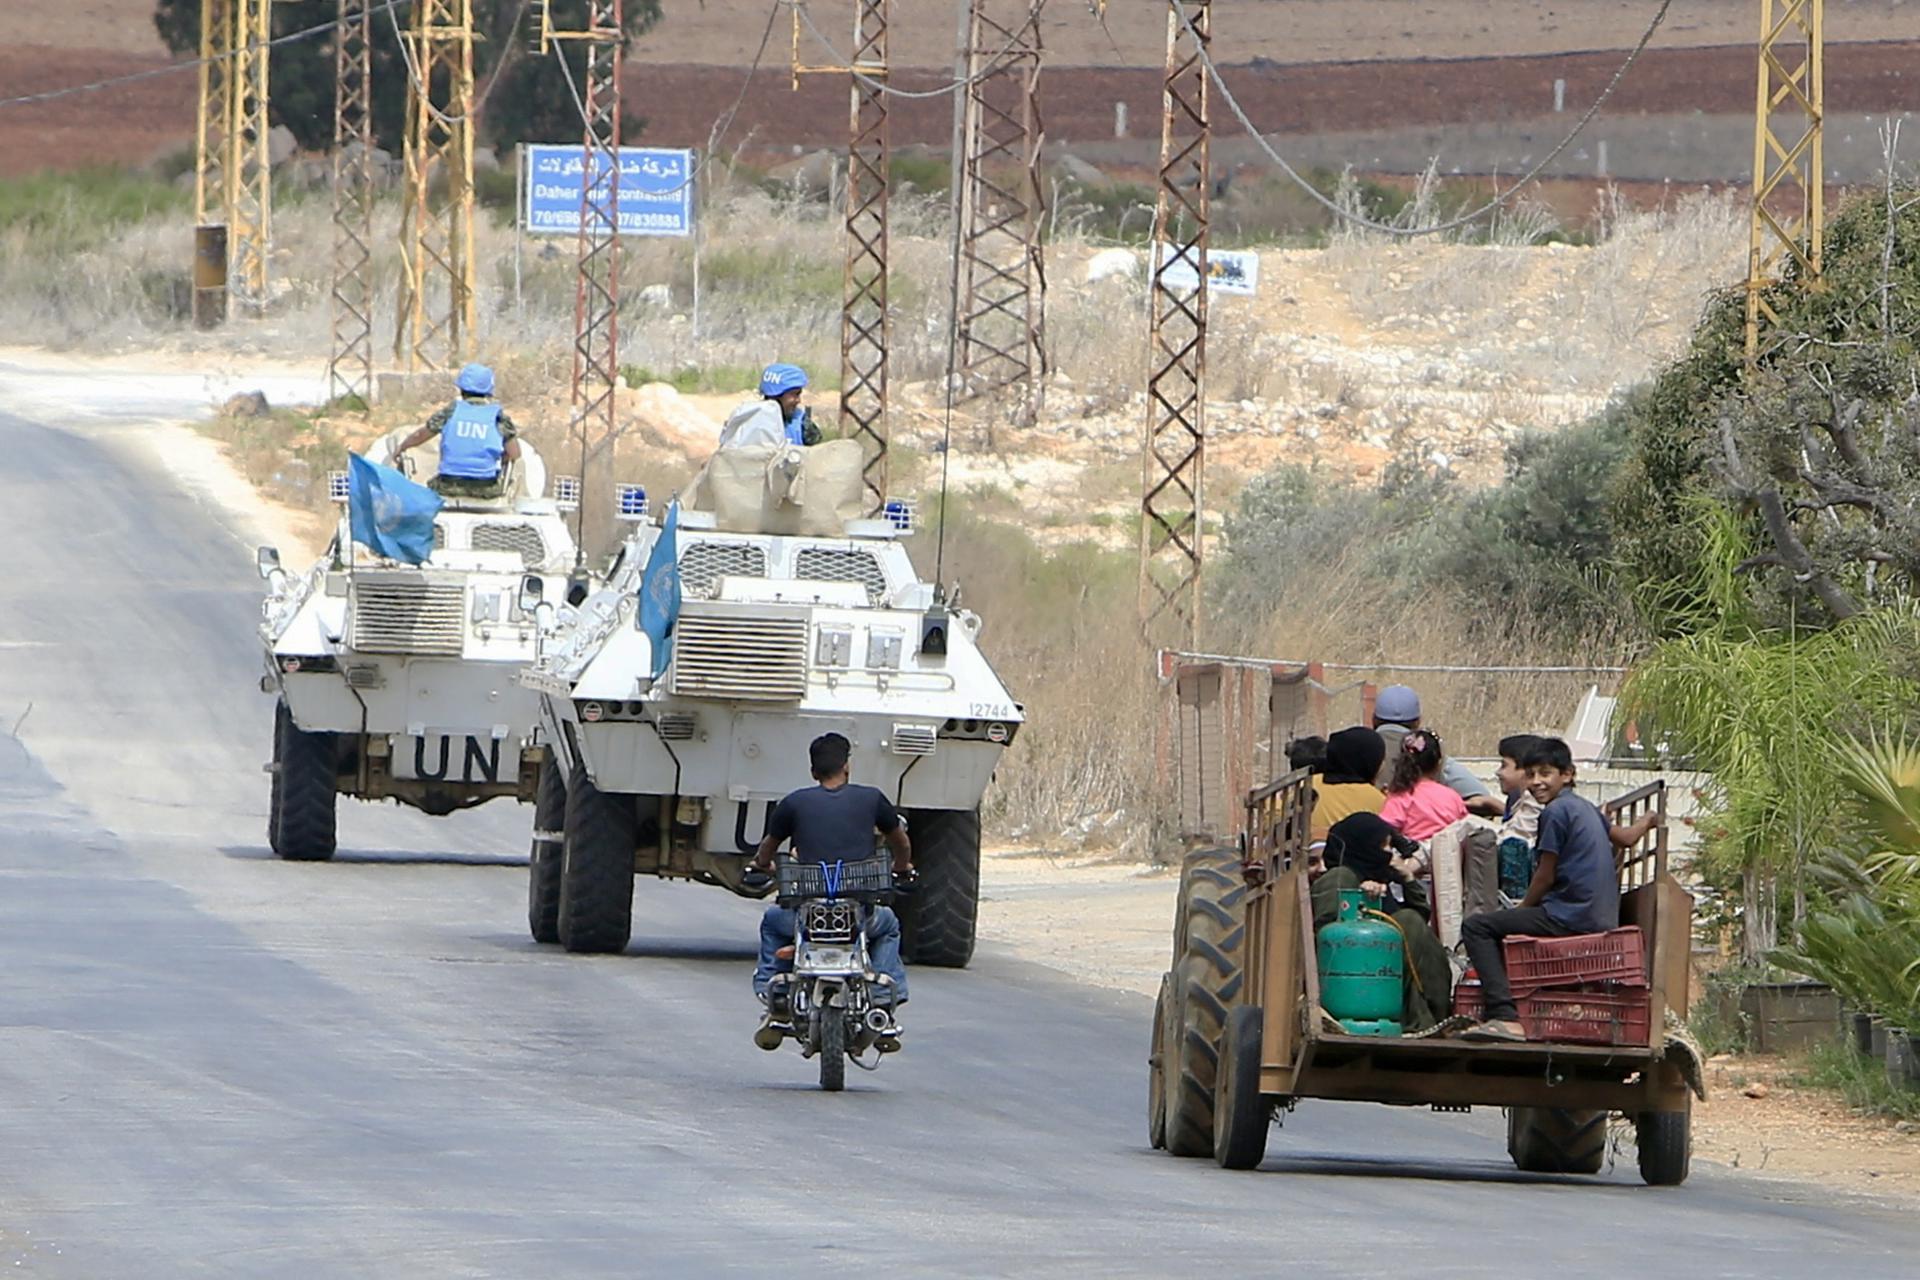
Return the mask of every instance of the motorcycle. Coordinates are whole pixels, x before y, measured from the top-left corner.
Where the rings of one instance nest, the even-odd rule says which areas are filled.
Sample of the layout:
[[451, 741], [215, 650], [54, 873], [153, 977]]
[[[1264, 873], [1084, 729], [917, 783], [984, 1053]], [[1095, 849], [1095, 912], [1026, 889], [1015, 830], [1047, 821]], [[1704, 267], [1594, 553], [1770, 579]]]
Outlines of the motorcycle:
[[[888, 858], [804, 864], [785, 857], [777, 865], [777, 902], [794, 913], [795, 940], [777, 954], [791, 961], [791, 972], [776, 976], [769, 988], [776, 1008], [785, 1003], [785, 1025], [776, 1017], [761, 1033], [779, 1038], [765, 1048], [777, 1047], [780, 1039], [791, 1038], [799, 1042], [804, 1057], [818, 1057], [820, 1087], [826, 1091], [843, 1091], [847, 1061], [867, 1070], [877, 1069], [879, 1057], [900, 1048], [890, 984], [879, 982], [868, 951], [867, 924], [874, 910], [911, 886], [906, 880], [896, 881]], [[863, 1060], [873, 1050], [873, 1062]]]

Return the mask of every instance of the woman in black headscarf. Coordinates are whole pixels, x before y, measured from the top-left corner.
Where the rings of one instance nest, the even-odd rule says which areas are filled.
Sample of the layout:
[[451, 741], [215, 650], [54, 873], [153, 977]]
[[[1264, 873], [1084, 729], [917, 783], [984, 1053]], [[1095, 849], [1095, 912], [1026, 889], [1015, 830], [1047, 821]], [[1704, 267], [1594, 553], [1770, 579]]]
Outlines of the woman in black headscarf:
[[1333, 825], [1347, 816], [1362, 813], [1379, 814], [1385, 799], [1384, 793], [1373, 783], [1387, 752], [1381, 734], [1369, 728], [1357, 726], [1334, 733], [1328, 738], [1326, 762], [1321, 775], [1315, 779], [1315, 802], [1310, 820], [1311, 838], [1314, 842], [1324, 841]]

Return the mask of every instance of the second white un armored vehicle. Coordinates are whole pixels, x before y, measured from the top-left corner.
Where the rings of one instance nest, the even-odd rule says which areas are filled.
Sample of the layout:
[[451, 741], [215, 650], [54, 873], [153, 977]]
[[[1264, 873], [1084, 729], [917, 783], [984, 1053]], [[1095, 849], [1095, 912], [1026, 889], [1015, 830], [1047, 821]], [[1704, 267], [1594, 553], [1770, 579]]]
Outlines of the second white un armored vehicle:
[[[586, 594], [590, 584], [575, 570], [575, 546], [538, 455], [524, 440], [519, 462], [509, 464], [501, 498], [446, 498], [434, 524], [434, 551], [418, 566], [385, 560], [353, 542], [344, 504], [333, 543], [311, 570], [297, 577], [280, 568], [277, 550], [260, 548], [260, 571], [269, 583], [260, 630], [268, 669], [260, 687], [276, 696], [268, 841], [286, 859], [320, 860], [335, 853], [336, 796], [396, 801], [439, 816], [499, 797], [533, 800], [544, 750], [537, 743], [535, 697], [512, 678], [537, 653], [536, 618], [522, 609], [523, 578], [537, 575], [544, 600], [557, 608]], [[369, 460], [386, 462], [401, 431], [371, 446]], [[345, 504], [344, 477], [335, 475], [335, 499]]]
[[655, 681], [652, 639], [641, 629], [637, 597], [662, 526], [637, 524], [605, 588], [589, 600], [522, 680], [539, 690], [543, 729], [554, 753], [540, 781], [530, 879], [529, 922], [534, 939], [582, 952], [619, 951], [629, 941], [635, 872], [694, 880], [758, 897], [741, 879], [779, 798], [810, 783], [808, 745], [820, 733], [838, 731], [853, 743], [853, 779], [886, 791], [906, 817], [920, 885], [898, 903], [909, 960], [962, 967], [973, 952], [980, 866], [980, 804], [1001, 755], [1018, 731], [1024, 715], [978, 648], [979, 618], [948, 606], [908, 559], [902, 519], [845, 519], [861, 510], [858, 445], [837, 441], [804, 451], [755, 448], [722, 451], [690, 492], [675, 538], [682, 594], [667, 668]]

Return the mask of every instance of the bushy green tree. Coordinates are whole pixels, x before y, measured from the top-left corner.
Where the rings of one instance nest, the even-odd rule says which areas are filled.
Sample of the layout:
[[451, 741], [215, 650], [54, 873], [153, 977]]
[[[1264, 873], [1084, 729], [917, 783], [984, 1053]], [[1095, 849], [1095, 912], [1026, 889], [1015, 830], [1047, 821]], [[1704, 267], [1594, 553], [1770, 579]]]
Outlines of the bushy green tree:
[[[1793, 611], [1801, 623], [1840, 620], [1911, 594], [1920, 578], [1920, 244], [1920, 191], [1895, 189], [1854, 199], [1828, 224], [1821, 286], [1808, 290], [1790, 276], [1768, 294], [1781, 319], [1753, 377], [1746, 376], [1743, 351], [1744, 293], [1733, 290], [1713, 300], [1686, 353], [1657, 376], [1630, 422], [1631, 455], [1612, 489], [1622, 573], [1634, 583], [1681, 583], [1701, 553], [1697, 523], [1686, 517], [1692, 500], [1704, 496], [1730, 507], [1754, 535], [1753, 555], [1739, 566], [1753, 601], [1779, 627]], [[1699, 603], [1668, 592], [1650, 623], [1671, 635], [1698, 623]]]
[[[536, 8], [531, 0], [473, 0], [477, 140], [502, 150], [524, 141], [561, 142], [577, 139], [583, 128], [565, 79], [553, 57], [532, 52]], [[276, 46], [270, 56], [270, 117], [290, 129], [302, 147], [322, 151], [332, 143], [334, 100], [334, 41], [328, 34]], [[401, 149], [409, 78], [395, 30], [409, 23], [413, 6], [403, 3], [392, 10], [372, 14], [372, 111], [376, 144], [395, 154]], [[201, 0], [155, 0], [154, 23], [162, 39], [177, 55], [198, 55]], [[276, 5], [271, 19], [276, 38], [317, 25], [333, 15], [333, 5]], [[625, 0], [622, 12], [628, 43], [651, 28], [661, 17], [660, 0]], [[548, 0], [556, 29], [581, 26], [588, 9], [587, 0]], [[562, 42], [572, 61], [576, 84], [582, 79], [579, 43]], [[623, 118], [623, 134], [628, 141], [638, 137], [643, 122], [630, 114]]]

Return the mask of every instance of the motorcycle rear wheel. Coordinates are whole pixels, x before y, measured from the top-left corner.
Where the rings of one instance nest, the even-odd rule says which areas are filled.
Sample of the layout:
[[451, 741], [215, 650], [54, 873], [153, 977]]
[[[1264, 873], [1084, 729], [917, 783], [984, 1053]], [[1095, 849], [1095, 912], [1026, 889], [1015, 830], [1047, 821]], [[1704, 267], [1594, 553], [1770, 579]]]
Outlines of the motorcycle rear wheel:
[[847, 1058], [846, 1019], [844, 1011], [834, 1006], [826, 1006], [820, 1010], [820, 1041], [819, 1064], [820, 1086], [823, 1091], [835, 1092], [844, 1090]]

